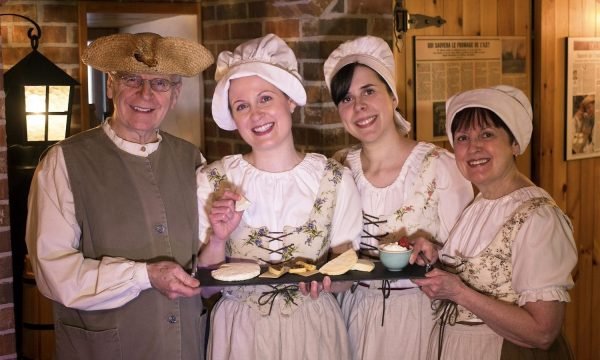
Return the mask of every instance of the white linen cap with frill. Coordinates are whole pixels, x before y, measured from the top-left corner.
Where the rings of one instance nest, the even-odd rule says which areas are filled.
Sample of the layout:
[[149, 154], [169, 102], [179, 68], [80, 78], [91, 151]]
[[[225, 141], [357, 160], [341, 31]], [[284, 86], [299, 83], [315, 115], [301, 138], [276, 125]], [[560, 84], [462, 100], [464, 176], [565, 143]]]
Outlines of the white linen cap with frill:
[[[394, 56], [387, 42], [379, 37], [371, 36], [363, 36], [355, 39], [347, 41], [338, 46], [329, 56], [324, 65], [324, 76], [327, 87], [331, 92], [331, 81], [340, 69], [349, 64], [358, 63], [367, 66], [379, 74], [385, 81], [391, 90], [396, 100], [399, 100], [396, 89], [396, 78]], [[395, 108], [394, 117], [395, 121], [403, 133], [407, 133], [411, 130], [411, 125], [407, 120], [403, 118], [399, 111]]]
[[215, 78], [218, 82], [215, 89], [212, 101], [212, 117], [220, 128], [226, 130], [233, 130], [237, 128], [230, 111], [228, 93], [230, 84], [230, 80], [250, 76], [258, 76], [267, 81], [278, 88], [293, 100], [297, 105], [302, 106], [306, 104], [306, 92], [302, 83], [302, 77], [299, 73], [297, 59], [293, 52], [283, 40], [274, 34], [269, 34], [264, 37], [250, 40], [241, 44], [232, 51], [224, 51], [219, 54], [216, 65]]
[[532, 124], [533, 116], [531, 104], [526, 95], [520, 90], [511, 86], [505, 85], [499, 85], [494, 87], [477, 89], [467, 91], [459, 93], [449, 98], [446, 102], [446, 133], [451, 144], [453, 147], [453, 140], [451, 130], [452, 123], [457, 113], [464, 109], [478, 107], [487, 109], [495, 113], [505, 123], [512, 133], [520, 147], [520, 154], [524, 153], [531, 139], [533, 126]]

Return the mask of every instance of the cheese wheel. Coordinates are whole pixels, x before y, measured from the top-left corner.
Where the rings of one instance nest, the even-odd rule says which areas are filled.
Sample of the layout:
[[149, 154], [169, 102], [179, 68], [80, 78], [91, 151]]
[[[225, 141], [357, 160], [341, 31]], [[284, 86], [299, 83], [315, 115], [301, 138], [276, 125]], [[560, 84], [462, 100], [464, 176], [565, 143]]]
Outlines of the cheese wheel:
[[228, 263], [223, 265], [217, 269], [211, 272], [212, 277], [218, 280], [223, 281], [241, 281], [250, 279], [255, 277], [259, 275], [261, 270], [259, 265], [255, 263], [247, 263], [242, 262], [238, 263]]
[[345, 273], [351, 269], [357, 263], [358, 259], [356, 252], [352, 249], [349, 249], [335, 258], [323, 265], [319, 270], [320, 273], [327, 275], [341, 275]]

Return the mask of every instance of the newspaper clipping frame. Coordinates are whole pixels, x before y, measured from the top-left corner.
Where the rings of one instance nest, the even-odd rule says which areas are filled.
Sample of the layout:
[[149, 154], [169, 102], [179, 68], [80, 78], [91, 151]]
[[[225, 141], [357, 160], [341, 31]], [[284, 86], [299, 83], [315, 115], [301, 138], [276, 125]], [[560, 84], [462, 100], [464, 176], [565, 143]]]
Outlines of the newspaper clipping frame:
[[414, 70], [415, 86], [415, 109], [416, 135], [418, 139], [426, 141], [446, 141], [445, 118], [445, 102], [450, 96], [463, 91], [503, 84], [513, 86], [520, 89], [530, 97], [530, 56], [526, 36], [487, 37], [479, 36], [415, 36], [414, 50], [415, 58]]
[[566, 87], [565, 152], [566, 161], [600, 156], [600, 125], [595, 127], [595, 119], [600, 110], [595, 106], [595, 96], [600, 93], [600, 38], [592, 37], [568, 37], [567, 42], [567, 72]]

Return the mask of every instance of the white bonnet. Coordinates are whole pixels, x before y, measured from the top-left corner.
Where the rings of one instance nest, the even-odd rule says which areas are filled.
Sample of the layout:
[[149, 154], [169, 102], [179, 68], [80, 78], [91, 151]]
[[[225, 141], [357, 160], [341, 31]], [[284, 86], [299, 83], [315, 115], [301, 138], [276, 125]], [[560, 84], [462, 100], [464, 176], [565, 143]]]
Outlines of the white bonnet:
[[[355, 39], [347, 41], [338, 46], [330, 55], [324, 64], [324, 75], [326, 84], [329, 90], [331, 90], [331, 81], [340, 69], [349, 64], [354, 63], [358, 63], [367, 66], [380, 75], [385, 81], [392, 92], [395, 99], [399, 100], [396, 89], [396, 84], [395, 63], [393, 54], [389, 46], [386, 41], [378, 37], [372, 36], [363, 36]], [[410, 123], [403, 118], [396, 108], [394, 116], [396, 122], [402, 131], [406, 133], [410, 131], [411, 127]]]
[[489, 88], [475, 89], [456, 94], [448, 99], [446, 103], [446, 131], [450, 142], [453, 147], [453, 139], [451, 131], [452, 123], [457, 113], [464, 109], [469, 108], [478, 107], [487, 109], [495, 113], [505, 123], [512, 133], [520, 147], [520, 155], [525, 151], [530, 141], [533, 127], [532, 122], [533, 116], [531, 104], [526, 95], [520, 90], [511, 86], [505, 85], [499, 85]]
[[232, 51], [224, 51], [219, 54], [216, 65], [215, 78], [218, 82], [215, 89], [212, 101], [212, 114], [215, 121], [220, 128], [226, 130], [233, 130], [237, 128], [230, 112], [228, 90], [232, 79], [256, 75], [267, 81], [278, 88], [293, 100], [297, 105], [302, 106], [306, 104], [306, 92], [302, 83], [302, 78], [298, 70], [298, 64], [294, 53], [282, 39], [273, 34], [269, 34], [264, 37], [250, 40], [241, 44]]

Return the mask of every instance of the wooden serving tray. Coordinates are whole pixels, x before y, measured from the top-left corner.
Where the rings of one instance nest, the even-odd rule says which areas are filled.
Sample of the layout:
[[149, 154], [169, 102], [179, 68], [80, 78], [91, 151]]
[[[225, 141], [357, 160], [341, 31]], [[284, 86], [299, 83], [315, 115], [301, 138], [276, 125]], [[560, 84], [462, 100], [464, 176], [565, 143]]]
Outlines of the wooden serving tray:
[[[222, 281], [214, 279], [211, 275], [212, 269], [198, 269], [196, 277], [200, 282], [202, 286], [213, 286], [218, 287], [248, 285], [294, 284], [302, 282], [321, 281], [325, 275], [319, 273], [309, 276], [303, 276], [296, 274], [287, 273], [278, 278], [268, 278], [256, 277], [248, 280], [240, 281]], [[380, 280], [392, 280], [421, 278], [425, 277], [425, 267], [415, 264], [406, 266], [402, 271], [393, 272], [386, 269], [379, 261], [375, 261], [375, 268], [370, 272], [366, 272], [351, 270], [342, 275], [330, 276], [332, 281], [357, 281]], [[267, 271], [267, 267], [261, 267], [261, 274]]]

